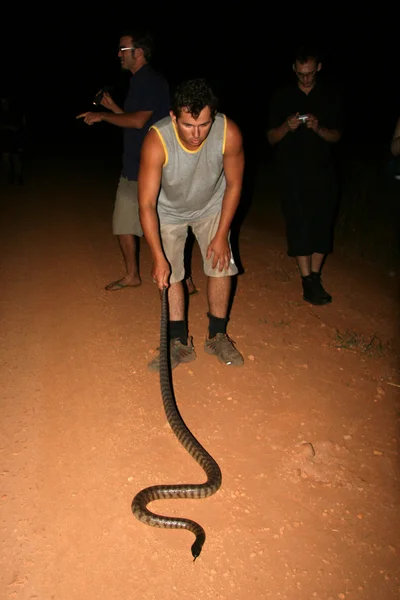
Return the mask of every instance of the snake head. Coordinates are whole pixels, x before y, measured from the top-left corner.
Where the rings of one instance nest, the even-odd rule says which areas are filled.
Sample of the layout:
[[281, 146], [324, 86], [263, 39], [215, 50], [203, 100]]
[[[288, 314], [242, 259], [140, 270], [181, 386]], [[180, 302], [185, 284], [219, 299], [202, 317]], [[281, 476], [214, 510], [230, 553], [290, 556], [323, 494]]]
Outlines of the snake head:
[[194, 562], [201, 552], [203, 544], [197, 540], [192, 544], [191, 551], [193, 558], [193, 562]]

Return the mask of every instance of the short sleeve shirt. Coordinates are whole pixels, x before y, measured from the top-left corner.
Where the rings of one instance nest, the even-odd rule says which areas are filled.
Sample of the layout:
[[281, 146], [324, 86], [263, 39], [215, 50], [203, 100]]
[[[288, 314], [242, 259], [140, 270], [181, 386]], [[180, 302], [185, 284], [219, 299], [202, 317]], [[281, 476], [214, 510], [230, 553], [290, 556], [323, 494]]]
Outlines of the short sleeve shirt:
[[[338, 90], [331, 84], [317, 83], [308, 95], [301, 90], [296, 82], [278, 90], [273, 96], [270, 104], [268, 122], [268, 130], [281, 126], [288, 117], [297, 113], [314, 115], [318, 120], [321, 126], [330, 129], [336, 129], [342, 132], [343, 126], [342, 100]], [[276, 144], [276, 156], [279, 166], [285, 170], [294, 171], [302, 170], [311, 174], [324, 168], [328, 169], [332, 162], [331, 149], [332, 144], [324, 140], [311, 129], [307, 128], [305, 124], [301, 124], [296, 131], [287, 133], [283, 139]]]
[[122, 175], [128, 179], [137, 181], [139, 169], [141, 147], [145, 136], [151, 125], [169, 114], [170, 106], [170, 95], [169, 86], [165, 78], [154, 70], [148, 63], [142, 67], [131, 77], [129, 90], [124, 103], [124, 112], [148, 111], [152, 111], [152, 115], [143, 128], [139, 129], [133, 128], [124, 128], [123, 137], [123, 144]]

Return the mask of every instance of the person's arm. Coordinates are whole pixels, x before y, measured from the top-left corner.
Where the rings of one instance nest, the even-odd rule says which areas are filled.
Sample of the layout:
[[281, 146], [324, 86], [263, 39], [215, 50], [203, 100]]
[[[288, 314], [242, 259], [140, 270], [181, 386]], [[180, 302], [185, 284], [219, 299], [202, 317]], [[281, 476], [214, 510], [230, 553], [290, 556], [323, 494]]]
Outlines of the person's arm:
[[267, 133], [267, 139], [271, 146], [274, 146], [275, 144], [280, 142], [286, 135], [290, 130], [287, 122], [286, 120], [283, 124], [276, 128], [270, 129]]
[[[153, 113], [153, 110], [143, 110], [132, 112], [126, 112], [116, 104], [109, 93], [105, 91], [101, 101], [101, 105], [108, 109], [108, 112], [93, 112], [91, 111], [83, 113], [77, 116], [77, 118], [83, 118], [85, 123], [89, 125], [103, 121], [119, 127], [128, 128], [142, 129], [150, 119]], [[150, 88], [147, 92], [147, 104], [146, 108], [150, 107], [154, 102], [155, 94]]]
[[341, 139], [342, 135], [340, 131], [336, 129], [330, 129], [322, 127], [319, 127], [318, 131], [317, 132], [320, 137], [324, 140], [330, 143], [335, 143], [339, 141]]
[[318, 119], [312, 115], [308, 115], [308, 119], [306, 123], [307, 128], [313, 129], [323, 140], [329, 143], [335, 143], [339, 141], [342, 136], [341, 132], [337, 129], [324, 127], [319, 125]]
[[295, 132], [303, 122], [297, 118], [300, 113], [291, 114], [288, 116], [287, 108], [288, 104], [285, 90], [280, 89], [273, 94], [269, 104], [268, 114], [267, 139], [270, 145], [274, 146], [284, 139], [288, 133]]
[[100, 120], [117, 126], [125, 128], [129, 128], [142, 129], [150, 119], [153, 113], [152, 111], [137, 111], [137, 112], [117, 114], [105, 113], [96, 113], [101, 115]]
[[391, 144], [391, 151], [394, 157], [400, 156], [400, 118], [399, 118], [396, 125]]
[[296, 131], [300, 125], [301, 125], [302, 121], [298, 119], [299, 113], [294, 114], [289, 117], [279, 126], [275, 128], [270, 129], [267, 133], [267, 138], [270, 144], [273, 146], [281, 141], [288, 133]]
[[138, 111], [134, 112], [124, 112], [116, 114], [115, 113], [95, 112], [88, 112], [80, 114], [75, 118], [83, 118], [85, 123], [89, 125], [103, 121], [119, 127], [128, 128], [142, 129], [149, 120], [153, 113], [152, 111]]
[[228, 236], [232, 222], [239, 204], [241, 195], [245, 162], [242, 135], [238, 126], [231, 120], [227, 118], [225, 146], [223, 164], [226, 182], [226, 186], [222, 202], [221, 215], [217, 231], [212, 241], [210, 242], [207, 253], [207, 260], [213, 255], [213, 269], [219, 264], [219, 270], [228, 269], [231, 256], [228, 240]]
[[330, 100], [329, 113], [324, 120], [323, 123], [319, 123], [318, 119], [314, 115], [310, 114], [306, 123], [307, 127], [312, 129], [325, 141], [329, 143], [336, 143], [342, 138], [343, 122], [343, 116], [342, 93], [337, 89], [331, 89], [330, 96]]
[[238, 126], [231, 120], [227, 118], [225, 148], [223, 160], [223, 164], [226, 182], [226, 187], [222, 203], [221, 216], [217, 232], [217, 234], [228, 235], [231, 224], [239, 204], [241, 195], [245, 161], [244, 154], [242, 134]]
[[149, 245], [153, 260], [152, 276], [160, 290], [167, 286], [170, 272], [170, 268], [163, 251], [161, 239], [159, 231], [159, 221], [157, 211], [157, 201], [161, 183], [162, 174], [162, 170], [165, 160], [165, 152], [158, 134], [154, 129], [150, 129], [143, 142], [141, 150], [139, 174], [138, 177], [138, 192], [139, 216], [145, 239]]

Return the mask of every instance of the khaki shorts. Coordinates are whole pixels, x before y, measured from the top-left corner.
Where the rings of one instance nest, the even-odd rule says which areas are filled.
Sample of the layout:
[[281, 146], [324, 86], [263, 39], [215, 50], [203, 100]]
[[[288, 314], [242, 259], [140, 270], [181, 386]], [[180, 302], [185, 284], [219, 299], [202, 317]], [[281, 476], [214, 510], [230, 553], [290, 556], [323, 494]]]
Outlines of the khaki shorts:
[[207, 249], [218, 228], [221, 212], [211, 217], [197, 221], [180, 224], [164, 224], [160, 225], [160, 231], [163, 248], [165, 255], [171, 266], [171, 270], [170, 283], [172, 284], [183, 280], [185, 276], [184, 259], [184, 250], [189, 226], [191, 227], [199, 245], [203, 260], [204, 273], [208, 276], [213, 277], [223, 277], [236, 275], [238, 272], [231, 253], [231, 261], [227, 270], [219, 271], [218, 266], [212, 270], [213, 255], [209, 260], [206, 260]]
[[137, 181], [131, 181], [121, 175], [117, 189], [113, 216], [112, 225], [113, 235], [119, 235], [130, 234], [142, 237], [143, 233], [141, 226], [139, 217], [138, 196], [138, 185]]

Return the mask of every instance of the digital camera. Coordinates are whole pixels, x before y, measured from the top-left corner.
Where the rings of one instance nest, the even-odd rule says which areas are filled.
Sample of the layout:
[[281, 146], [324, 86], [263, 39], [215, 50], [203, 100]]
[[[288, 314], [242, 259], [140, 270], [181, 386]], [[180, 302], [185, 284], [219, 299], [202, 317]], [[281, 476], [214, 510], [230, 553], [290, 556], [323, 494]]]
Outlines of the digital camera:
[[93, 101], [93, 105], [98, 106], [100, 105], [103, 98], [104, 92], [104, 90], [102, 89], [96, 94], [94, 99]]
[[98, 106], [100, 106], [102, 100], [104, 95], [104, 93], [109, 93], [111, 90], [111, 86], [105, 86], [96, 94], [94, 99], [93, 101], [93, 105]]

